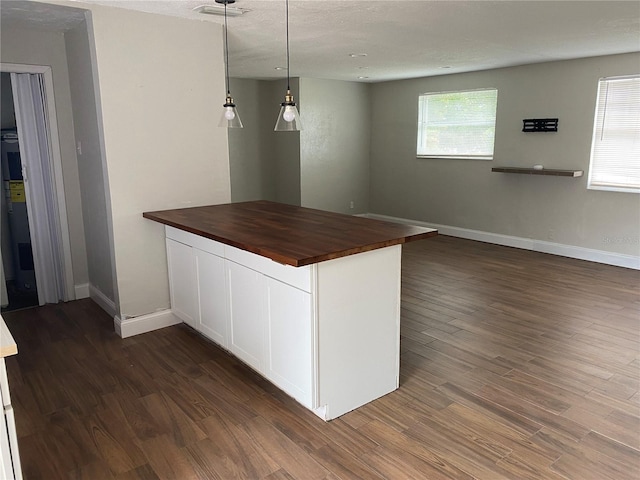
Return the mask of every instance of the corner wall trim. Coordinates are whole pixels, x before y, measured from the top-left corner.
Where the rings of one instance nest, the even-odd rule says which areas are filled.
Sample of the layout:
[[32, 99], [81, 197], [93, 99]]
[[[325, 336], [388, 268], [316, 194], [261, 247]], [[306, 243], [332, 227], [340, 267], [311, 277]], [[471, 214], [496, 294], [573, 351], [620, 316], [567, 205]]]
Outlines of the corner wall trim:
[[108, 314], [113, 317], [116, 315], [116, 311], [115, 302], [106, 296], [103, 292], [93, 285], [89, 285], [89, 297]]
[[114, 325], [116, 332], [121, 338], [125, 338], [152, 331], [162, 328], [182, 323], [182, 320], [173, 314], [172, 310], [165, 310], [149, 314], [123, 319], [118, 316], [114, 316]]
[[76, 300], [82, 299], [91, 297], [90, 296], [90, 287], [89, 283], [86, 283], [82, 284], [78, 284], [74, 285], [74, 289], [75, 297]]
[[584, 260], [616, 266], [640, 270], [640, 256], [628, 255], [544, 241], [500, 234], [431, 223], [384, 215], [368, 213], [360, 216], [397, 223], [435, 228], [442, 234], [445, 235], [512, 247]]

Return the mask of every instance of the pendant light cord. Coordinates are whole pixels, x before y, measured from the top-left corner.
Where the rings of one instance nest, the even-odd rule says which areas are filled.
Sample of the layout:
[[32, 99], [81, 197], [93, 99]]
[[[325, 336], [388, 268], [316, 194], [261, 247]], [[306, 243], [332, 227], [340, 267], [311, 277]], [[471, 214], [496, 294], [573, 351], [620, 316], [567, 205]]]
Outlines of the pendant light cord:
[[224, 7], [225, 29], [225, 49], [226, 59], [225, 63], [226, 75], [226, 79], [225, 77], [226, 82], [227, 96], [230, 96], [229, 79], [229, 63], [228, 40], [227, 16], [227, 2], [224, 2]]
[[289, 56], [290, 58], [289, 47], [289, 10], [288, 6], [290, 1], [286, 0], [286, 41], [287, 63], [287, 90], [290, 91], [290, 63]]

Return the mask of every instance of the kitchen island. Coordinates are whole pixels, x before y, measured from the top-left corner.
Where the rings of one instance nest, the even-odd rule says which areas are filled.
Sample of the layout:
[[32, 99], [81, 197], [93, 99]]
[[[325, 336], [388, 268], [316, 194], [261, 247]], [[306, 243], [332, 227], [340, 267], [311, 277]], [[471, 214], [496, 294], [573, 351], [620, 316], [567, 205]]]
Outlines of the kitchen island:
[[172, 311], [176, 316], [236, 356], [323, 419], [333, 419], [398, 388], [400, 340], [400, 290], [401, 244], [438, 235], [436, 230], [392, 223], [265, 201], [255, 201], [143, 213], [144, 217], [164, 224]]
[[18, 352], [16, 343], [5, 322], [0, 314], [0, 399], [2, 402], [2, 411], [0, 415], [0, 478], [8, 480], [22, 480], [22, 474], [18, 444], [18, 440], [15, 422], [15, 416], [11, 401], [8, 377], [6, 367], [5, 358], [17, 354]]

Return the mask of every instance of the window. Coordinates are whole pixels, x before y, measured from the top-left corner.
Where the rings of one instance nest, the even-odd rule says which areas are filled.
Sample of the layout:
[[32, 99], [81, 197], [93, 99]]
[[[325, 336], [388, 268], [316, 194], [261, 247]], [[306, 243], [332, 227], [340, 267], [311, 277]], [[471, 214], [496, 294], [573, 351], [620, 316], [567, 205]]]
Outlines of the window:
[[635, 76], [603, 78], [599, 80], [591, 153], [588, 188], [595, 189], [631, 192], [640, 192], [640, 75]]
[[497, 89], [487, 89], [483, 90], [461, 91], [441, 93], [428, 93], [419, 96], [417, 157], [462, 158], [489, 160], [493, 158], [496, 116], [497, 94]]

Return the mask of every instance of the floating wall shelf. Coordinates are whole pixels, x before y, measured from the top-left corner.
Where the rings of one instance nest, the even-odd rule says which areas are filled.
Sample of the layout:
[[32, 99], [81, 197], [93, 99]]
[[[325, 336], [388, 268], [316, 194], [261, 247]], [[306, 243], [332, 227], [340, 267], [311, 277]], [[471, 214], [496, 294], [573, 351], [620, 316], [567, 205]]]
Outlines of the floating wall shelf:
[[583, 170], [578, 170], [544, 169], [525, 168], [515, 167], [493, 167], [491, 172], [510, 173], [522, 174], [541, 175], [559, 176], [574, 177], [579, 177], [583, 176]]

